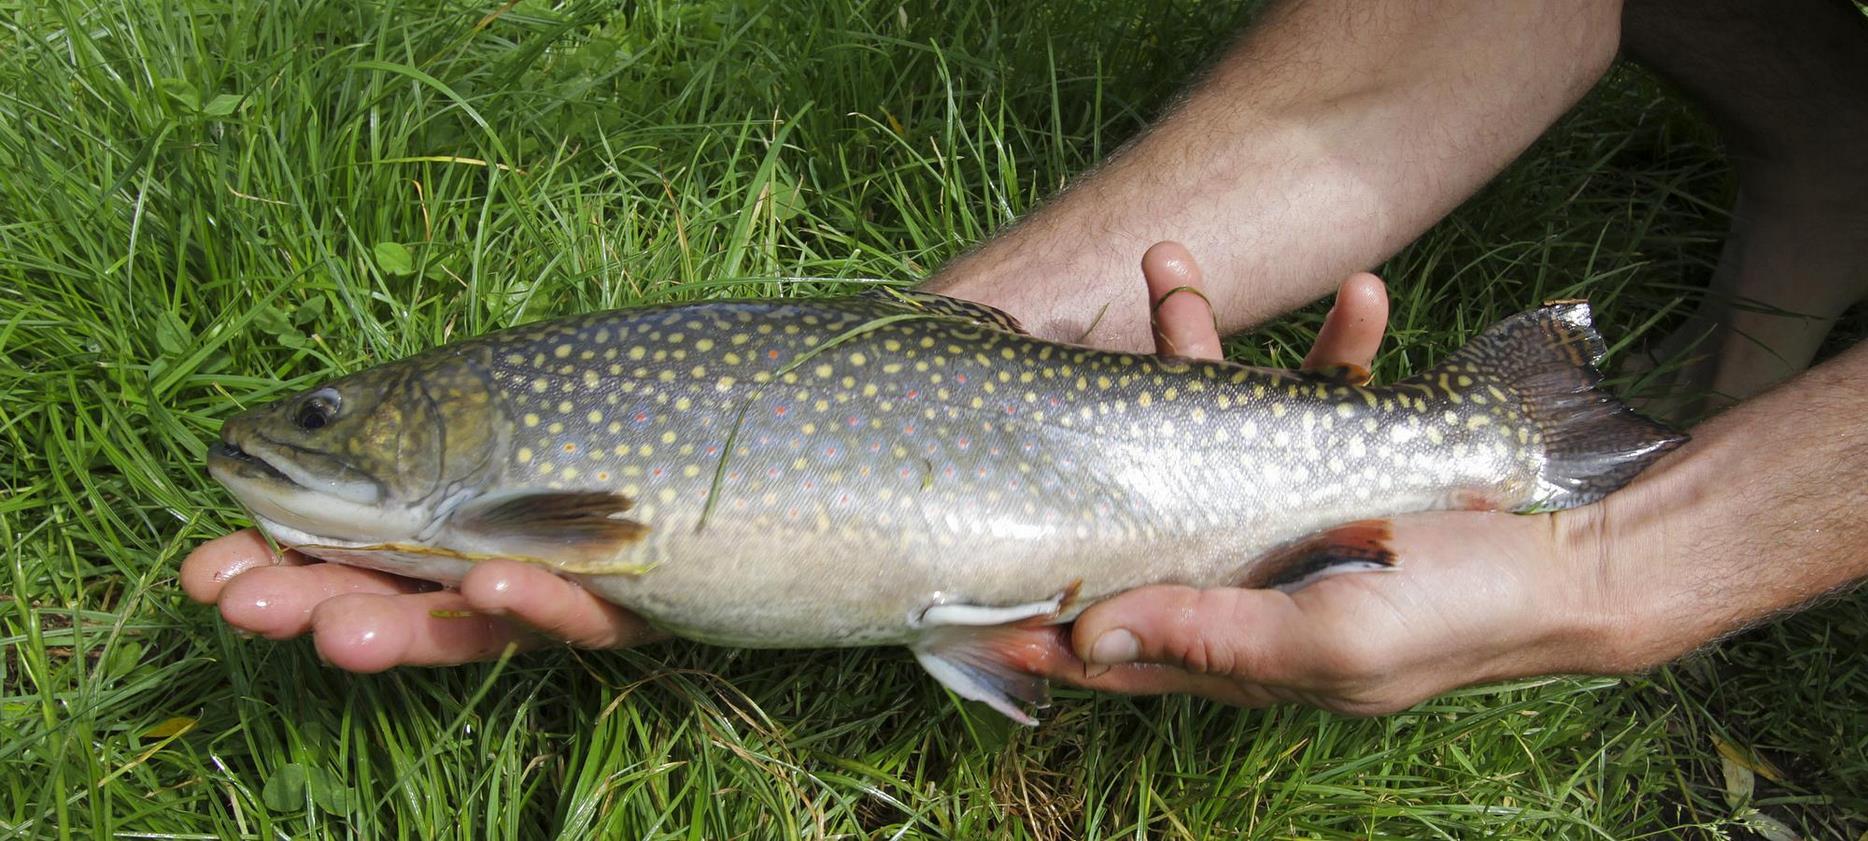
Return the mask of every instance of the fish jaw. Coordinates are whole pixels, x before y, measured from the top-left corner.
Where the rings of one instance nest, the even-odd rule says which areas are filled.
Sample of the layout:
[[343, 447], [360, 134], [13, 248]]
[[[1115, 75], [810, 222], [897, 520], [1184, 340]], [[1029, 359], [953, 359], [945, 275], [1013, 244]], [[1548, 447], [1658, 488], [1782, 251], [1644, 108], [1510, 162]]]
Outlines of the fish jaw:
[[419, 533], [429, 520], [427, 513], [411, 507], [381, 504], [372, 497], [333, 493], [328, 489], [301, 484], [276, 461], [223, 441], [210, 448], [208, 468], [210, 475], [230, 491], [267, 534], [288, 545], [320, 544], [341, 545], [362, 545], [408, 539]]

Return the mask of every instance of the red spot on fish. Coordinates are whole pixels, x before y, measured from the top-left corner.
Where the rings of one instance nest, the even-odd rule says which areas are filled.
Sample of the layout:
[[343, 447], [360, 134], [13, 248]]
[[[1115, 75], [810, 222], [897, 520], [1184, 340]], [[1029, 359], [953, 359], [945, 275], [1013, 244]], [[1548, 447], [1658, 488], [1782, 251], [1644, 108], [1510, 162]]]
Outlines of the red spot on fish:
[[967, 383], [967, 376], [963, 373], [957, 373], [954, 377], [956, 383], [963, 384]]
[[780, 405], [774, 408], [775, 415], [780, 416], [786, 415], [788, 411], [788, 407]]
[[652, 469], [651, 476], [658, 477], [662, 476], [664, 471], [663, 468], [657, 467]]
[[970, 447], [970, 438], [963, 436], [956, 440], [956, 443], [959, 448], [964, 450]]
[[779, 477], [781, 472], [779, 468], [773, 467], [768, 470], [768, 477], [775, 479]]
[[900, 476], [905, 479], [912, 477], [912, 472], [908, 467], [903, 467], [900, 471]]
[[850, 499], [849, 495], [847, 493], [839, 496], [838, 500], [839, 504], [848, 504]]
[[851, 415], [847, 419], [847, 425], [853, 428], [859, 426], [860, 420], [858, 416]]
[[912, 435], [915, 431], [915, 427], [912, 423], [904, 425], [903, 429], [903, 433]]
[[639, 424], [647, 422], [648, 416], [646, 412], [638, 411], [633, 417], [634, 422]]
[[837, 447], [831, 446], [825, 448], [824, 453], [826, 457], [835, 457], [838, 453]]
[[919, 395], [919, 389], [911, 389], [905, 395], [906, 399], [917, 399]]
[[805, 480], [802, 485], [804, 490], [813, 490], [815, 486], [814, 482], [810, 480]]
[[1048, 403], [1051, 407], [1055, 408], [1061, 405], [1059, 398], [1053, 395], [1048, 398]]
[[949, 478], [952, 478], [956, 476], [956, 469], [949, 465], [944, 471], [944, 475]]
[[768, 351], [768, 358], [775, 360], [779, 358], [780, 355], [778, 350], [774, 349]]
[[716, 455], [719, 450], [717, 446], [709, 446], [706, 451], [706, 455]]
[[1009, 404], [1005, 406], [1005, 410], [1006, 414], [1011, 415], [1015, 415], [1017, 412], [1017, 406]]

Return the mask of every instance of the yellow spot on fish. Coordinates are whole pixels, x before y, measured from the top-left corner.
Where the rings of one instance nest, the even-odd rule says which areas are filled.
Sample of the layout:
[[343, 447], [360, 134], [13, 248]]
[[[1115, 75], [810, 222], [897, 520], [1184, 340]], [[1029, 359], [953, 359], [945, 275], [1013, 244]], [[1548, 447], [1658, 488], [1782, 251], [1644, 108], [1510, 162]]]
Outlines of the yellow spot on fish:
[[696, 351], [705, 352], [711, 350], [715, 345], [714, 341], [706, 338], [701, 338], [695, 344]]
[[692, 404], [690, 399], [687, 397], [680, 397], [675, 400], [674, 404], [676, 409], [680, 411], [686, 411], [690, 409]]
[[875, 384], [871, 383], [863, 386], [862, 391], [863, 396], [868, 397], [874, 397], [878, 392], [878, 388]]
[[1142, 407], [1147, 407], [1152, 405], [1153, 401], [1153, 395], [1147, 391], [1142, 391], [1137, 396], [1136, 400], [1138, 405]]
[[575, 467], [567, 466], [562, 469], [560, 474], [561, 478], [567, 481], [573, 480], [579, 475], [579, 471]]
[[860, 366], [866, 364], [867, 360], [866, 356], [862, 352], [851, 353], [848, 359], [851, 365]]
[[629, 359], [638, 361], [644, 359], [647, 353], [647, 349], [643, 346], [632, 346], [627, 354]]
[[683, 467], [683, 473], [684, 477], [692, 478], [698, 476], [700, 472], [699, 466], [690, 464]]
[[553, 351], [553, 355], [558, 358], [567, 358], [571, 353], [573, 349], [570, 344], [560, 344], [555, 347]]
[[540, 419], [538, 415], [534, 413], [528, 413], [523, 416], [522, 423], [527, 427], [535, 427], [540, 423]]
[[548, 389], [549, 383], [545, 378], [534, 378], [530, 383], [531, 389], [536, 393], [541, 393]]
[[1477, 429], [1485, 426], [1490, 423], [1490, 418], [1484, 415], [1473, 415], [1467, 419], [1466, 425], [1468, 429]]
[[1336, 407], [1336, 414], [1341, 417], [1348, 418], [1352, 416], [1353, 412], [1353, 408], [1348, 403], [1339, 403]]
[[663, 433], [660, 440], [665, 444], [673, 444], [678, 438], [676, 431], [670, 430]]
[[575, 443], [567, 442], [561, 446], [562, 451], [567, 454], [571, 454], [576, 452], [577, 446]]
[[594, 425], [601, 423], [603, 419], [603, 416], [601, 412], [596, 410], [591, 410], [586, 417], [588, 422]]
[[521, 447], [516, 454], [518, 462], [522, 464], [528, 463], [532, 460], [534, 453], [529, 447]]
[[560, 422], [553, 422], [547, 426], [548, 431], [554, 434], [558, 434], [564, 432], [564, 425]]
[[1273, 416], [1281, 418], [1288, 412], [1287, 407], [1283, 402], [1272, 403], [1271, 409]]
[[636, 453], [640, 457], [646, 458], [652, 456], [654, 452], [654, 446], [646, 443], [639, 446]]

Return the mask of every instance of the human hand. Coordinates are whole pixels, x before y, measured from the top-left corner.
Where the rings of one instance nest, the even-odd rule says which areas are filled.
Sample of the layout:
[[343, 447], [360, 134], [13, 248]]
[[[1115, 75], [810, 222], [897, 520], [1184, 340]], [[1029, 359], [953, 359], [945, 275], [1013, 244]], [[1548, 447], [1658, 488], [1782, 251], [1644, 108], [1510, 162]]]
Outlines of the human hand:
[[[1596, 514], [1586, 508], [1557, 514], [1529, 516], [1492, 512], [1446, 512], [1395, 519], [1389, 546], [1400, 559], [1395, 572], [1332, 576], [1292, 593], [1234, 588], [1143, 587], [1092, 605], [1069, 627], [1040, 638], [1022, 652], [1025, 667], [1049, 677], [1097, 689], [1134, 694], [1189, 693], [1243, 705], [1301, 702], [1348, 714], [1368, 715], [1396, 711], [1459, 686], [1519, 676], [1565, 672], [1619, 670], [1600, 593], [1601, 571], [1586, 562]], [[1157, 352], [1217, 359], [1218, 337], [1200, 288], [1199, 270], [1184, 247], [1164, 242], [1149, 251], [1143, 262], [1154, 306]], [[1347, 280], [1304, 367], [1369, 366], [1381, 339], [1387, 305], [1381, 282], [1362, 273]]]
[[440, 590], [431, 583], [313, 559], [290, 550], [278, 555], [256, 531], [247, 529], [204, 543], [183, 562], [180, 579], [186, 593], [198, 602], [217, 605], [225, 621], [241, 631], [281, 641], [311, 633], [321, 659], [352, 672], [376, 672], [403, 665], [451, 665], [497, 657], [510, 646], [525, 648], [556, 641], [587, 648], [620, 648], [663, 637], [638, 617], [541, 568], [506, 560], [477, 563], [455, 591]]

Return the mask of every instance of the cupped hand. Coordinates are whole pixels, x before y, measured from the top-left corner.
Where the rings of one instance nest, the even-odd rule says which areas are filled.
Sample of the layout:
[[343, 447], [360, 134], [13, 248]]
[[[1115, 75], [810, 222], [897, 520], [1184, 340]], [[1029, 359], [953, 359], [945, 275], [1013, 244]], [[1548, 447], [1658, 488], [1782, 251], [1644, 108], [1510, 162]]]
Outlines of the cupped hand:
[[364, 569], [317, 561], [290, 550], [278, 555], [255, 530], [247, 529], [202, 544], [182, 563], [181, 584], [195, 601], [217, 605], [225, 621], [241, 631], [280, 640], [311, 634], [321, 659], [355, 672], [376, 672], [403, 665], [450, 665], [498, 657], [511, 646], [524, 648], [554, 641], [590, 648], [621, 648], [663, 636], [636, 616], [543, 569], [511, 561], [488, 561], [476, 565], [455, 590], [439, 590], [432, 584]]
[[[1291, 593], [1269, 590], [1156, 586], [1135, 589], [1090, 606], [1072, 625], [1024, 649], [1022, 666], [1050, 677], [1096, 689], [1135, 694], [1189, 693], [1250, 707], [1296, 701], [1348, 714], [1368, 715], [1396, 711], [1460, 686], [1520, 676], [1617, 669], [1606, 618], [1599, 606], [1600, 572], [1584, 560], [1597, 523], [1590, 508], [1554, 515], [1530, 516], [1491, 512], [1448, 512], [1395, 519], [1389, 545], [1400, 560], [1393, 571], [1334, 575]], [[1197, 267], [1185, 248], [1162, 242], [1143, 261], [1157, 313], [1156, 342], [1160, 353], [1217, 358], [1219, 345]], [[1345, 282], [1305, 368], [1369, 367], [1382, 336], [1388, 306], [1381, 282], [1372, 275], [1359, 274]]]

